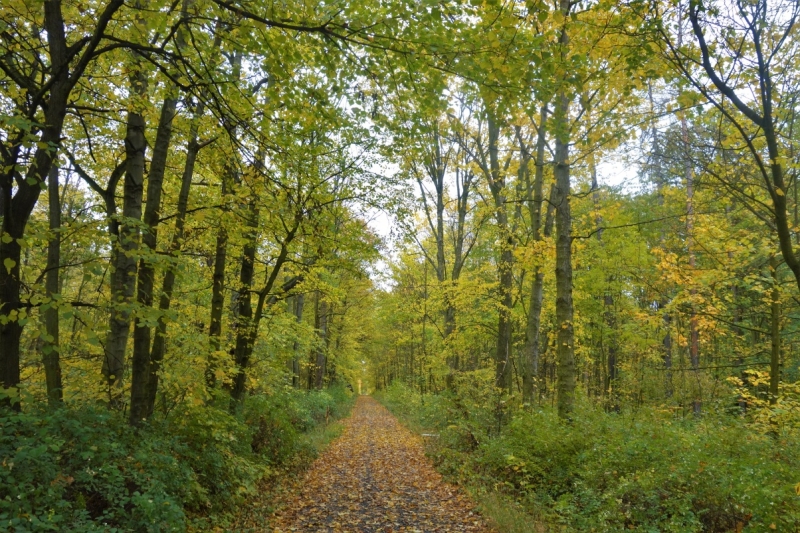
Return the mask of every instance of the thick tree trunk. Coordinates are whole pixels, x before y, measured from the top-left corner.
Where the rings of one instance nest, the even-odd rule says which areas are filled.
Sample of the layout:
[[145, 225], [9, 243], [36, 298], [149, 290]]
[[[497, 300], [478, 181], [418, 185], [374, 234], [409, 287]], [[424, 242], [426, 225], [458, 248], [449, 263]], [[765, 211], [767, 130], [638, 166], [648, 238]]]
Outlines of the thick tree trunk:
[[[216, 385], [216, 370], [218, 366], [217, 360], [221, 346], [222, 321], [224, 306], [225, 273], [227, 261], [228, 236], [224, 221], [220, 221], [215, 242], [215, 252], [212, 279], [212, 290], [209, 333], [209, 343], [211, 352], [206, 370], [206, 384], [209, 389], [213, 389]], [[223, 203], [227, 201], [226, 197], [228, 193], [228, 182], [232, 180], [228, 175], [234, 171], [226, 167], [221, 186], [221, 195]]]
[[[555, 158], [556, 214], [556, 267], [555, 272], [557, 293], [556, 298], [556, 323], [558, 327], [556, 353], [558, 365], [557, 371], [558, 413], [561, 418], [569, 418], [574, 409], [574, 399], [576, 384], [576, 370], [574, 354], [573, 304], [572, 293], [571, 232], [569, 145], [566, 130], [569, 105], [568, 97], [562, 92], [557, 98], [555, 117], [559, 127], [559, 132], [556, 138]], [[562, 44], [566, 39], [566, 30], [562, 35]]]
[[[143, 220], [147, 228], [142, 237], [142, 256], [138, 270], [137, 300], [143, 312], [148, 312], [153, 306], [153, 290], [155, 283], [155, 266], [154, 261], [157, 248], [157, 229], [161, 215], [160, 210], [162, 192], [168, 154], [172, 136], [172, 125], [176, 112], [178, 100], [176, 96], [170, 95], [163, 102], [148, 179], [147, 196]], [[153, 406], [150, 401], [149, 385], [154, 384], [150, 377], [156, 370], [151, 367], [151, 348], [152, 328], [147, 320], [141, 320], [134, 326], [131, 390], [131, 398], [129, 420], [132, 425], [137, 425], [152, 414]]]
[[237, 307], [236, 336], [234, 351], [234, 363], [236, 367], [236, 372], [231, 390], [232, 406], [244, 397], [246, 370], [252, 348], [249, 344], [251, 340], [250, 330], [254, 328], [252, 302], [252, 291], [255, 268], [256, 247], [257, 243], [259, 210], [256, 204], [257, 199], [252, 198], [247, 214], [247, 229], [244, 236], [245, 242], [243, 247], [240, 271]]
[[48, 244], [46, 283], [46, 296], [50, 299], [49, 306], [44, 313], [44, 319], [47, 336], [47, 340], [42, 346], [42, 356], [44, 368], [48, 400], [51, 407], [59, 406], [63, 399], [63, 390], [60, 355], [59, 320], [58, 303], [55, 299], [60, 291], [60, 255], [61, 239], [60, 235], [61, 219], [61, 204], [59, 196], [59, 169], [54, 163], [48, 175], [49, 219], [49, 226], [51, 234]]
[[[148, 180], [147, 201], [143, 221], [149, 228], [141, 240], [151, 257], [143, 257], [140, 262], [137, 299], [145, 309], [153, 306], [155, 278], [155, 264], [153, 260], [156, 253], [157, 239], [157, 227], [161, 217], [160, 206], [167, 161], [172, 139], [172, 127], [176, 114], [179, 100], [176, 87], [171, 87], [162, 105]], [[136, 325], [134, 330], [130, 422], [136, 425], [142, 418], [149, 418], [153, 413], [158, 386], [158, 373], [165, 348], [166, 320], [165, 312], [169, 307], [174, 281], [174, 269], [166, 268], [160, 300], [156, 336], [151, 349], [152, 329], [146, 321]], [[203, 104], [198, 102], [194, 120], [190, 129], [190, 138], [178, 201], [178, 210], [174, 234], [169, 250], [171, 257], [180, 249], [193, 170], [199, 148], [197, 141], [197, 121], [203, 110]], [[185, 28], [194, 0], [184, 0], [181, 11], [181, 24], [176, 37], [176, 47], [180, 53], [186, 44]], [[215, 43], [220, 43], [220, 37], [216, 36]]]
[[[532, 404], [536, 398], [536, 381], [539, 373], [540, 327], [543, 298], [544, 270], [537, 264], [534, 268], [526, 327], [525, 364], [523, 371], [523, 403]], [[528, 186], [527, 200], [531, 225], [531, 237], [534, 243], [542, 240], [541, 228], [544, 180], [544, 157], [546, 145], [546, 129], [548, 108], [545, 104], [541, 110], [539, 126], [537, 136], [534, 183]], [[545, 238], [550, 236], [546, 233]]]
[[[43, 3], [44, 27], [49, 55], [49, 77], [41, 88], [44, 102], [44, 121], [34, 154], [26, 175], [22, 177], [17, 175], [21, 146], [15, 136], [3, 151], [3, 160], [0, 166], [0, 190], [3, 219], [0, 234], [10, 237], [10, 241], [0, 240], [0, 315], [9, 318], [0, 324], [0, 388], [5, 389], [0, 406], [11, 404], [14, 409], [20, 409], [20, 402], [13, 401], [20, 378], [20, 339], [22, 330], [18, 313], [22, 310], [20, 270], [20, 246], [18, 240], [23, 237], [28, 220], [37, 202], [60, 146], [68, 99], [72, 89], [81, 77], [91, 58], [95, 56], [103, 34], [113, 16], [123, 4], [123, 0], [111, 0], [99, 14], [94, 32], [84, 42], [74, 68], [70, 68], [65, 26], [62, 14], [62, 1], [48, 0]], [[30, 110], [29, 119], [36, 122], [40, 105]], [[14, 183], [18, 177], [17, 190], [12, 198]]]
[[487, 119], [490, 187], [495, 203], [495, 218], [500, 236], [501, 248], [498, 260], [499, 293], [498, 330], [495, 360], [495, 384], [497, 388], [511, 390], [511, 320], [513, 277], [513, 237], [509, 229], [505, 192], [505, 180], [501, 173], [498, 150], [500, 127], [494, 112], [489, 110], [487, 105]]
[[[0, 392], [5, 389], [0, 405], [10, 405], [15, 409], [20, 409], [20, 402], [11, 400], [10, 396], [17, 396], [17, 387], [20, 381], [20, 342], [22, 327], [19, 321], [22, 310], [20, 270], [21, 248], [18, 240], [24, 237], [26, 225], [39, 197], [56, 156], [56, 151], [52, 148], [60, 146], [67, 103], [71, 89], [75, 82], [70, 80], [67, 62], [67, 46], [60, 0], [50, 0], [44, 3], [44, 18], [51, 64], [52, 83], [44, 116], [44, 123], [38, 145], [26, 175], [17, 181], [17, 192], [12, 195], [21, 145], [11, 146], [0, 170], [0, 193], [2, 197], [2, 219], [1, 234], [10, 238], [0, 240], [0, 315], [9, 318], [0, 322]], [[106, 22], [99, 26], [105, 27]]]
[[139, 224], [142, 214], [142, 203], [146, 147], [145, 121], [141, 107], [147, 95], [147, 76], [143, 69], [143, 59], [136, 56], [132, 70], [131, 80], [132, 108], [128, 114], [125, 142], [126, 162], [123, 199], [122, 224], [120, 224], [116, 258], [111, 285], [111, 309], [102, 372], [105, 377], [108, 388], [109, 404], [116, 409], [122, 406], [122, 389], [126, 350], [130, 329], [130, 319], [134, 304], [133, 299], [136, 284], [137, 264], [137, 256], [139, 245]]

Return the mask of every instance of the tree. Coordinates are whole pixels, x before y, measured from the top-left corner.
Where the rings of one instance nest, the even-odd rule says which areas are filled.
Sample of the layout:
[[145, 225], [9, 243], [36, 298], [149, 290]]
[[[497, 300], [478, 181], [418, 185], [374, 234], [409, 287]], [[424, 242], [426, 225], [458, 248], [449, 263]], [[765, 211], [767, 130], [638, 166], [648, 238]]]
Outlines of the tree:
[[[695, 47], [683, 46], [668, 29], [666, 13], [658, 12], [664, 20], [661, 31], [664, 52], [675, 68], [687, 81], [732, 127], [742, 147], [736, 149], [747, 153], [753, 158], [760, 184], [769, 196], [768, 204], [759, 202], [745, 194], [736, 195], [754, 209], [765, 212], [770, 229], [777, 237], [781, 254], [800, 287], [800, 262], [793, 248], [791, 227], [787, 205], [788, 184], [786, 179], [787, 151], [782, 140], [790, 138], [796, 98], [796, 73], [793, 69], [797, 59], [798, 49], [792, 36], [800, 13], [800, 6], [795, 2], [768, 3], [764, 0], [745, 5], [733, 2], [690, 2], [686, 10], [681, 3], [674, 22], [680, 28], [685, 24], [684, 17], [690, 24]], [[745, 99], [744, 93], [754, 95]]]
[[[0, 256], [0, 313], [4, 318], [0, 324], [0, 344], [5, 347], [0, 354], [0, 383], [12, 396], [20, 380], [20, 339], [22, 332], [21, 320], [27, 316], [25, 303], [21, 298], [20, 269], [21, 244], [29, 218], [42, 190], [46, 187], [46, 180], [62, 142], [61, 137], [72, 91], [91, 63], [102, 53], [106, 29], [123, 4], [122, 0], [113, 0], [97, 8], [92, 19], [93, 29], [86, 33], [81, 22], [72, 27], [65, 22], [62, 1], [49, 0], [41, 5], [42, 11], [21, 10], [27, 17], [18, 19], [3, 36], [3, 51], [0, 69], [17, 88], [9, 93], [11, 113], [4, 118], [3, 129], [7, 131], [0, 146], [2, 165], [0, 176], [3, 214]], [[11, 51], [18, 47], [27, 52], [33, 61], [22, 60], [26, 55]], [[44, 35], [36, 29], [45, 28]], [[9, 403], [8, 397], [0, 402]]]

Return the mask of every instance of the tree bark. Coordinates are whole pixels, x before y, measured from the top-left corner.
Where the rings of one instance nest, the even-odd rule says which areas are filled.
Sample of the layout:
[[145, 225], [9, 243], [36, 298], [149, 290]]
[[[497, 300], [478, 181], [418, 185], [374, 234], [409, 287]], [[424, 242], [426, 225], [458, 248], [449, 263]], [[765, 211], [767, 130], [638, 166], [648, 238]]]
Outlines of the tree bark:
[[[212, 290], [209, 333], [209, 343], [211, 352], [206, 370], [206, 383], [208, 388], [213, 389], [216, 385], [216, 373], [218, 353], [221, 348], [222, 319], [224, 307], [225, 269], [226, 271], [228, 237], [224, 221], [220, 221], [215, 241], [215, 250], [212, 280]], [[223, 204], [229, 191], [229, 183], [233, 179], [229, 176], [234, 170], [226, 166], [221, 185], [221, 194]]]
[[[175, 278], [174, 269], [168, 267], [165, 272], [156, 325], [157, 331], [151, 347], [152, 331], [148, 321], [137, 324], [134, 331], [133, 366], [131, 397], [130, 422], [135, 425], [144, 418], [148, 418], [153, 414], [158, 386], [158, 375], [166, 344], [166, 312], [169, 308]], [[148, 248], [150, 258], [142, 257], [139, 268], [138, 301], [145, 309], [153, 306], [155, 278], [155, 264], [152, 259], [156, 252], [157, 240], [157, 227], [161, 217], [160, 206], [167, 161], [172, 139], [172, 126], [177, 112], [178, 98], [177, 87], [171, 87], [163, 103], [156, 136], [153, 156], [148, 177], [147, 201], [143, 221], [149, 227], [142, 240], [143, 245]], [[175, 230], [169, 250], [170, 257], [176, 255], [181, 246], [193, 170], [200, 147], [197, 141], [197, 123], [205, 108], [200, 101], [194, 111], [194, 119], [190, 128], [189, 141], [178, 201]], [[182, 5], [180, 27], [176, 33], [176, 51], [181, 54], [186, 44], [185, 28], [194, 0], [184, 0]], [[221, 41], [219, 35], [214, 37], [216, 47]]]
[[[540, 331], [541, 315], [543, 300], [544, 270], [538, 265], [534, 268], [526, 327], [525, 366], [523, 373], [523, 402], [531, 404], [536, 400], [536, 381], [539, 373]], [[546, 127], [548, 115], [548, 108], [546, 104], [541, 109], [539, 127], [537, 133], [537, 138], [534, 183], [528, 186], [527, 202], [531, 221], [531, 237], [534, 242], [540, 242], [542, 238], [541, 230], [544, 178], [544, 159], [546, 140]], [[546, 233], [545, 238], [550, 236]]]
[[[198, 102], [195, 112], [195, 119], [190, 128], [190, 136], [178, 199], [175, 226], [173, 236], [168, 253], [172, 259], [176, 259], [182, 247], [185, 231], [185, 223], [192, 180], [197, 157], [201, 147], [198, 141], [198, 127], [197, 122], [203, 114], [204, 105]], [[148, 391], [149, 417], [152, 413], [158, 388], [159, 378], [158, 374], [166, 352], [166, 340], [168, 325], [166, 313], [170, 308], [176, 277], [175, 266], [169, 266], [165, 272], [159, 304], [160, 313], [152, 349]]]
[[[250, 309], [250, 297], [251, 289], [247, 294], [247, 300], [240, 309], [250, 314], [244, 324], [237, 322], [237, 331], [236, 346], [234, 354], [234, 362], [236, 366], [236, 372], [231, 390], [231, 412], [236, 411], [244, 397], [246, 390], [246, 373], [258, 334], [258, 328], [266, 306], [273, 306], [277, 300], [277, 295], [269, 296], [288, 258], [290, 244], [294, 239], [300, 226], [300, 217], [296, 217], [293, 227], [289, 229], [283, 241], [280, 245], [280, 250], [263, 288], [257, 292], [259, 297], [254, 315]], [[303, 280], [303, 276], [294, 276], [281, 287], [280, 293], [284, 294], [295, 287]], [[241, 282], [245, 283], [245, 263], [243, 259]], [[252, 287], [252, 272], [248, 272], [250, 279], [249, 287]], [[249, 221], [257, 220], [258, 212], [256, 208], [255, 216]], [[255, 243], [255, 239], [251, 240], [247, 241]], [[256, 259], [253, 252], [252, 259]]]
[[315, 350], [314, 385], [316, 389], [321, 390], [324, 384], [328, 338], [328, 325], [329, 315], [328, 304], [322, 297], [321, 293], [318, 290], [316, 295], [315, 318], [315, 327], [317, 331], [318, 339], [318, 345]]
[[59, 169], [54, 163], [48, 175], [49, 221], [49, 226], [51, 233], [48, 243], [46, 283], [45, 289], [46, 295], [50, 299], [47, 310], [43, 313], [47, 337], [47, 341], [42, 345], [42, 355], [48, 400], [51, 407], [59, 406], [63, 400], [63, 388], [60, 358], [59, 317], [58, 305], [60, 298], [60, 261], [61, 239], [60, 235], [61, 219], [61, 204], [59, 196]]
[[[160, 206], [167, 160], [172, 136], [172, 124], [175, 117], [178, 100], [176, 95], [170, 95], [163, 101], [148, 178], [147, 195], [143, 221], [147, 228], [142, 237], [142, 249], [138, 272], [137, 301], [143, 313], [148, 313], [153, 306], [153, 290], [155, 283], [155, 265], [153, 261], [157, 248], [157, 231], [160, 218]], [[129, 422], [133, 425], [138, 425], [152, 414], [153, 408], [150, 399], [155, 399], [155, 390], [151, 396], [148, 388], [155, 384], [151, 377], [157, 370], [151, 367], [151, 351], [152, 329], [149, 318], [143, 317], [134, 326], [130, 409]]]
[[[290, 362], [290, 370], [292, 374], [292, 385], [294, 388], [298, 388], [300, 384], [300, 363], [298, 353], [299, 346], [296, 341], [293, 346], [293, 356]], [[302, 323], [303, 312], [305, 300], [305, 295], [301, 293], [294, 296], [293, 301], [293, 309], [297, 323]]]
[[[17, 397], [17, 387], [20, 381], [20, 341], [23, 328], [19, 321], [22, 311], [20, 270], [21, 256], [21, 247], [18, 240], [24, 237], [25, 228], [55, 159], [60, 143], [69, 95], [76, 81], [69, 78], [67, 44], [60, 0], [46, 0], [44, 4], [44, 19], [50, 57], [52, 82], [45, 110], [41, 136], [31, 164], [25, 176], [20, 176], [15, 168], [20, 156], [21, 144], [4, 151], [3, 167], [0, 171], [0, 184], [3, 213], [0, 244], [0, 315], [9, 318], [0, 323], [0, 388], [5, 390], [0, 404], [20, 410], [20, 402], [11, 400], [12, 396]], [[17, 192], [11, 195], [16, 180]], [[104, 28], [107, 22], [101, 22], [98, 26]]]
[[134, 304], [133, 299], [136, 284], [137, 262], [140, 235], [138, 224], [142, 215], [142, 203], [146, 147], [145, 122], [142, 108], [147, 95], [148, 78], [143, 66], [144, 59], [134, 52], [130, 86], [132, 98], [131, 109], [128, 114], [125, 139], [126, 167], [125, 171], [122, 222], [119, 228], [116, 259], [111, 285], [111, 309], [102, 370], [108, 388], [109, 406], [119, 409], [122, 405], [122, 389], [126, 350], [130, 329], [130, 320]]
[[[564, 138], [565, 133], [559, 132], [556, 138], [555, 159], [554, 171], [557, 191], [556, 200], [556, 267], [555, 272], [557, 293], [556, 298], [556, 322], [558, 326], [556, 355], [558, 363], [557, 373], [558, 413], [561, 418], [569, 418], [574, 409], [574, 397], [576, 384], [574, 350], [571, 247], [570, 175], [568, 140]], [[567, 95], [559, 94], [556, 109], [556, 120], [562, 121], [562, 125], [566, 123], [569, 103]]]
[[[444, 316], [444, 337], [445, 341], [449, 340], [456, 329], [456, 309], [453, 299], [453, 293], [457, 286], [464, 263], [471, 249], [471, 244], [465, 248], [466, 232], [466, 219], [469, 207], [469, 199], [473, 184], [474, 174], [470, 170], [456, 168], [456, 174], [457, 206], [453, 261], [449, 281], [445, 288], [444, 301], [445, 305]], [[445, 382], [448, 388], [452, 387], [455, 374], [459, 371], [460, 363], [458, 353], [450, 353], [448, 364], [449, 372]]]
[[769, 403], [774, 406], [777, 402], [779, 393], [781, 354], [781, 325], [780, 282], [778, 274], [779, 263], [776, 255], [771, 255], [769, 267], [773, 278], [773, 286], [771, 292], [771, 304], [770, 308], [771, 328], [771, 356], [770, 360]]
[[[212, 293], [210, 315], [209, 338], [210, 352], [205, 374], [207, 388], [212, 391], [216, 386], [216, 378], [217, 360], [221, 346], [222, 321], [224, 305], [225, 274], [227, 259], [228, 236], [224, 220], [219, 223], [216, 236], [215, 247], [214, 267], [212, 281]], [[227, 200], [226, 196], [231, 192], [231, 188], [238, 179], [236, 168], [232, 162], [227, 162], [224, 168], [221, 186], [221, 200], [224, 205]], [[233, 78], [238, 81], [240, 73], [242, 57], [240, 52], [235, 52], [231, 61], [233, 74]], [[237, 137], [236, 128], [229, 124], [225, 125], [229, 138], [233, 141]], [[235, 155], [236, 145], [232, 142], [232, 148]], [[223, 208], [223, 212], [227, 209]]]
[[501, 248], [498, 264], [500, 303], [498, 311], [498, 331], [495, 361], [495, 384], [497, 388], [511, 390], [511, 322], [513, 275], [513, 237], [509, 229], [505, 192], [505, 180], [501, 173], [498, 150], [500, 127], [494, 112], [487, 107], [487, 119], [490, 187], [495, 203], [495, 217], [500, 236]]
[[[573, 300], [572, 296], [573, 284], [571, 256], [570, 166], [569, 159], [569, 109], [570, 101], [565, 89], [562, 85], [557, 95], [554, 115], [556, 136], [554, 175], [555, 173], [556, 245], [556, 323], [558, 328], [556, 354], [558, 364], [557, 373], [557, 406], [559, 417], [569, 419], [574, 409], [574, 400], [576, 384], [576, 371], [574, 351]], [[566, 25], [561, 29], [560, 42], [562, 57], [566, 58], [569, 41]], [[566, 20], [571, 7], [569, 0], [560, 0], [560, 9]], [[565, 84], [566, 80], [562, 78], [561, 83]]]
[[241, 260], [237, 306], [236, 337], [234, 352], [234, 361], [236, 368], [236, 372], [231, 390], [232, 404], [234, 410], [234, 404], [243, 398], [245, 387], [246, 368], [248, 363], [251, 346], [248, 346], [251, 338], [250, 331], [253, 327], [252, 291], [255, 267], [256, 246], [259, 212], [255, 198], [252, 198], [247, 213], [247, 227]]

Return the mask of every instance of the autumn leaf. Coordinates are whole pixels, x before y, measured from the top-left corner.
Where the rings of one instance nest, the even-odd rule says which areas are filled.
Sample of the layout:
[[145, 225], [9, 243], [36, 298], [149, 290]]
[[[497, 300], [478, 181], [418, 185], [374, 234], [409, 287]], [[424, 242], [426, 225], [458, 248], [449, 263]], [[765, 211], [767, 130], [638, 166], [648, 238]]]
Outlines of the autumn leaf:
[[275, 532], [306, 531], [337, 532], [341, 531], [442, 532], [491, 532], [489, 528], [477, 519], [473, 504], [454, 487], [444, 482], [424, 453], [422, 438], [405, 428], [381, 405], [371, 397], [361, 395], [343, 434], [311, 467], [302, 483], [302, 492], [288, 504], [286, 513], [276, 517]]

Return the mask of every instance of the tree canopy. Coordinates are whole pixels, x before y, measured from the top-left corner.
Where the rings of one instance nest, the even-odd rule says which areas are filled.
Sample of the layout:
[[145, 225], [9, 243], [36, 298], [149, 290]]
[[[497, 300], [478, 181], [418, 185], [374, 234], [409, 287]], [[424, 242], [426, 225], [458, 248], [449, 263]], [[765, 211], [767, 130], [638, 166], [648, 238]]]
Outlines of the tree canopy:
[[[265, 411], [294, 432], [312, 427], [291, 409], [328, 414], [356, 385], [405, 407], [429, 397], [448, 402], [468, 452], [487, 449], [533, 420], [556, 433], [575, 430], [590, 412], [606, 420], [646, 411], [653, 420], [682, 420], [693, 439], [703, 420], [742, 424], [743, 431], [779, 446], [799, 442], [800, 358], [795, 352], [800, 274], [800, 202], [798, 192], [799, 2], [791, 0], [374, 1], [83, 0], [7, 1], [0, 8], [0, 447], [18, 450], [44, 426], [54, 455], [71, 444], [69, 432], [107, 417], [118, 431], [107, 442], [126, 442], [154, 462], [192, 455], [180, 447], [221, 431], [255, 438], [250, 454], [268, 453]], [[12, 496], [30, 507], [0, 504], [0, 523], [37, 529], [60, 500], [62, 522], [100, 523], [104, 512], [121, 528], [136, 529], [133, 483], [115, 485], [125, 499], [91, 503], [90, 482], [50, 467], [25, 454], [24, 459], [50, 473], [30, 474], [31, 487], [62, 487], [49, 496]], [[787, 474], [776, 473], [775, 508], [767, 518], [730, 495], [730, 520], [678, 531], [795, 530], [800, 516]], [[203, 486], [200, 460], [193, 487], [170, 504], [202, 515], [203, 501], [235, 497]], [[160, 459], [141, 445], [148, 430], [176, 444]], [[260, 476], [244, 458], [229, 474], [231, 486]], [[598, 529], [662, 527], [639, 517]], [[510, 474], [509, 492], [522, 499], [536, 493]], [[185, 524], [183, 512], [151, 521]], [[3, 456], [0, 480], [13, 478]], [[127, 467], [109, 455], [122, 480]], [[770, 468], [791, 470], [779, 457]], [[556, 418], [535, 419], [552, 407]], [[13, 494], [0, 486], [0, 502]]]

